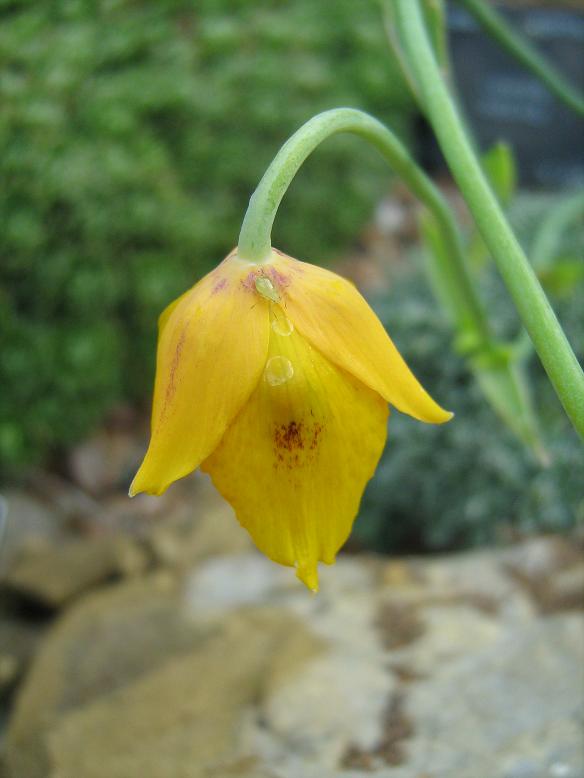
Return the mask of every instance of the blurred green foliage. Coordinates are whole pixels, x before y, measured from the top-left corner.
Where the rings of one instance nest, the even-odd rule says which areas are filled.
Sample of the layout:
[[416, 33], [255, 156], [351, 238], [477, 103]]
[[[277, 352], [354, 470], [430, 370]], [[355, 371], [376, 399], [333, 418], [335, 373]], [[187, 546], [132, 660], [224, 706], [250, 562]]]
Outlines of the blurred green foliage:
[[[338, 0], [334, 3], [228, 0], [58, 0], [33, 3], [15, 0], [0, 5], [0, 152], [1, 188], [0, 339], [2, 378], [0, 401], [0, 463], [14, 472], [23, 464], [41, 460], [50, 450], [79, 438], [117, 401], [147, 397], [151, 391], [157, 316], [166, 304], [224, 256], [235, 243], [247, 200], [278, 147], [301, 123], [320, 110], [344, 104], [361, 107], [405, 130], [409, 108], [406, 92], [388, 55], [375, 3]], [[355, 238], [387, 181], [388, 171], [372, 151], [353, 139], [334, 139], [315, 155], [292, 188], [276, 224], [275, 244], [299, 257], [321, 261]]]
[[[355, 537], [366, 546], [391, 553], [451, 549], [490, 543], [535, 531], [561, 531], [584, 522], [584, 451], [581, 441], [570, 424], [535, 354], [528, 361], [528, 378], [544, 442], [551, 464], [547, 468], [538, 463], [514, 434], [497, 417], [462, 360], [453, 350], [451, 326], [435, 301], [424, 274], [410, 271], [396, 278], [389, 296], [373, 304], [416, 376], [442, 406], [456, 413], [454, 420], [442, 426], [423, 425], [395, 411], [390, 415], [388, 442], [379, 467], [364, 496], [360, 516], [354, 528]], [[552, 284], [547, 291], [580, 361], [584, 361], [584, 278], [573, 275], [571, 288], [555, 295]], [[499, 337], [510, 340], [518, 335], [516, 314], [500, 278], [491, 265], [481, 270], [480, 283], [490, 316]], [[518, 195], [509, 215], [528, 253], [547, 214], [557, 201], [557, 196]], [[558, 234], [553, 250], [558, 263], [584, 246], [584, 224], [580, 220]]]

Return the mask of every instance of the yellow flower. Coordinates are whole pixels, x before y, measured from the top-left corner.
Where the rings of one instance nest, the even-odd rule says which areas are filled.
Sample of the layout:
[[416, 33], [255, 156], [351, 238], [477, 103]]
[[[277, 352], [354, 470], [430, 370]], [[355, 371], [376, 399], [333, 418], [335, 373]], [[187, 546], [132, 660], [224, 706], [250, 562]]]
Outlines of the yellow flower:
[[385, 444], [389, 404], [423, 422], [443, 423], [453, 415], [438, 406], [416, 380], [370, 307], [352, 284], [331, 272], [273, 251], [269, 262], [258, 265], [240, 259], [235, 249], [219, 266], [169, 306], [160, 317], [151, 439], [147, 454], [131, 486], [130, 496], [143, 491], [160, 495], [173, 482], [199, 467], [210, 475], [219, 492], [231, 503], [242, 526], [248, 530], [259, 549], [277, 563], [296, 567], [298, 577], [313, 591], [318, 589], [317, 561], [331, 564], [349, 534], [367, 481], [373, 474]]

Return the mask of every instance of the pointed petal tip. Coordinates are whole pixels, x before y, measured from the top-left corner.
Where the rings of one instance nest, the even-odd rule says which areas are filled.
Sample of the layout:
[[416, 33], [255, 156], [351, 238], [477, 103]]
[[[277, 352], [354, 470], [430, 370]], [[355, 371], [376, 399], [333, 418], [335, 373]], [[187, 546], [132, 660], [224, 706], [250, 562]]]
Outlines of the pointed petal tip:
[[406, 413], [419, 421], [429, 424], [436, 424], [441, 425], [451, 420], [455, 414], [442, 408], [442, 407], [434, 403], [434, 407], [428, 413], [428, 409], [424, 409], [424, 412], [415, 413], [409, 409], [398, 409], [402, 412]]
[[296, 574], [298, 578], [307, 588], [313, 595], [319, 592], [319, 584], [317, 566], [315, 562], [313, 565], [307, 566], [298, 566], [297, 569]]
[[135, 476], [129, 487], [128, 494], [129, 497], [132, 498], [136, 496], [143, 491], [143, 490], [138, 487], [136, 481], [137, 483], [137, 476]]
[[172, 484], [166, 483], [162, 485], [158, 484], [146, 483], [144, 477], [139, 469], [131, 484], [128, 491], [128, 496], [131, 498], [143, 493], [155, 496], [161, 496], [168, 488]]

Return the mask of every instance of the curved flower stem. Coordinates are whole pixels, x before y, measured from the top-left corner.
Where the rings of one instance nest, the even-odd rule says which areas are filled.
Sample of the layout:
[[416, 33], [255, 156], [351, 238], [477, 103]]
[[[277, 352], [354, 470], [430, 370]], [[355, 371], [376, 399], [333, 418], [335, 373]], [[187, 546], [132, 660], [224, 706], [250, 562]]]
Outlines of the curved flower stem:
[[450, 210], [439, 191], [413, 160], [404, 146], [388, 128], [366, 113], [351, 108], [338, 108], [321, 113], [304, 124], [282, 147], [267, 170], [252, 197], [243, 221], [238, 244], [238, 253], [241, 258], [258, 263], [266, 262], [271, 256], [271, 231], [277, 210], [284, 195], [303, 162], [320, 143], [333, 135], [346, 132], [357, 135], [371, 143], [389, 163], [392, 168], [434, 216], [449, 248], [448, 262], [441, 269], [444, 283], [448, 286], [458, 324], [468, 332], [477, 347], [490, 341], [488, 323], [467, 271], [460, 235]]
[[407, 58], [415, 72], [428, 118], [434, 129], [446, 159], [511, 295], [515, 305], [546, 371], [568, 415], [577, 431], [584, 437], [584, 374], [534, 272], [508, 223], [472, 149], [449, 93], [441, 77], [424, 24], [418, 0], [395, 0], [397, 22]]
[[470, 12], [487, 33], [491, 35], [504, 49], [526, 68], [536, 75], [548, 88], [555, 96], [580, 115], [584, 117], [584, 98], [564, 77], [561, 73], [538, 52], [530, 43], [508, 25], [504, 17], [488, 3], [483, 0], [455, 0]]

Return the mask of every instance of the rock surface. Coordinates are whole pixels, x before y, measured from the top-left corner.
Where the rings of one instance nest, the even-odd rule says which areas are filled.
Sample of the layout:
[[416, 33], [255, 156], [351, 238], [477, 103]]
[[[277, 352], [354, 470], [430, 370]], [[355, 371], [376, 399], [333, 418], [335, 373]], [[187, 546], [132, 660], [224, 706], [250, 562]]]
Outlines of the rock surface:
[[165, 573], [97, 592], [72, 607], [47, 636], [18, 698], [5, 743], [8, 774], [20, 778], [45, 778], [50, 775], [81, 778], [116, 777], [202, 777], [213, 764], [251, 758], [244, 748], [240, 727], [245, 712], [261, 694], [267, 671], [284, 679], [321, 647], [295, 617], [273, 608], [257, 608], [234, 613], [219, 622], [197, 621], [182, 600], [176, 582]]
[[199, 558], [186, 574], [184, 549], [159, 551], [159, 571], [78, 598], [48, 633], [18, 694], [7, 733], [4, 756], [8, 778], [242, 778], [502, 778], [581, 778], [584, 774], [584, 629], [581, 586], [584, 562], [578, 542], [545, 537], [503, 550], [419, 559], [385, 560], [369, 556], [341, 557], [335, 567], [322, 569], [320, 595], [306, 593], [291, 573], [230, 540], [221, 556], [221, 533], [202, 532]]
[[[262, 704], [262, 725], [255, 733], [256, 753], [283, 778], [323, 778], [376, 775], [385, 778], [552, 778], [557, 775], [580, 778], [584, 775], [584, 630], [582, 591], [577, 588], [584, 562], [578, 548], [558, 539], [540, 539], [512, 549], [420, 560], [392, 561], [341, 558], [336, 567], [322, 572], [322, 592], [315, 598], [304, 597], [286, 585], [281, 571], [258, 557], [211, 560], [191, 578], [188, 594], [192, 607], [213, 613], [237, 611], [243, 603], [276, 601], [310, 625], [329, 644], [328, 654], [314, 659], [292, 682], [268, 692]], [[571, 582], [566, 591], [557, 585], [558, 574]], [[239, 576], [247, 583], [229, 585]]]
[[23, 552], [39, 549], [44, 549], [60, 542], [67, 537], [64, 518], [55, 507], [22, 491], [14, 489], [6, 492], [1, 496], [0, 512], [3, 516], [0, 525], [0, 579], [9, 570], [15, 557]]
[[30, 550], [22, 553], [13, 563], [4, 578], [4, 585], [10, 592], [30, 599], [51, 608], [57, 608], [82, 592], [114, 578], [140, 573], [146, 569], [148, 563], [146, 555], [136, 544], [126, 538], [109, 534], [100, 538], [70, 539], [55, 548], [51, 547]]

